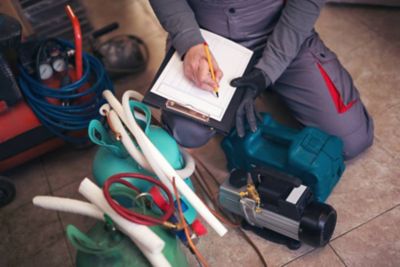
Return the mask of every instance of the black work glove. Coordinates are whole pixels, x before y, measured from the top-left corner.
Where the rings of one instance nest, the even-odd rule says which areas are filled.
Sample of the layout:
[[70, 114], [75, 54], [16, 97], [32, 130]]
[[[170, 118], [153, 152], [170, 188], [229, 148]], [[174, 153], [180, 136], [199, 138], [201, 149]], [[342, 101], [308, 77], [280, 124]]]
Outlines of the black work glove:
[[255, 109], [255, 105], [254, 101], [257, 96], [266, 88], [271, 84], [270, 80], [260, 69], [254, 68], [251, 72], [239, 78], [236, 78], [231, 81], [231, 86], [236, 87], [245, 91], [244, 95], [240, 104], [236, 112], [236, 127], [239, 137], [244, 137], [245, 133], [245, 116], [247, 119], [247, 123], [249, 124], [251, 131], [255, 132], [257, 129], [257, 118], [259, 115]]

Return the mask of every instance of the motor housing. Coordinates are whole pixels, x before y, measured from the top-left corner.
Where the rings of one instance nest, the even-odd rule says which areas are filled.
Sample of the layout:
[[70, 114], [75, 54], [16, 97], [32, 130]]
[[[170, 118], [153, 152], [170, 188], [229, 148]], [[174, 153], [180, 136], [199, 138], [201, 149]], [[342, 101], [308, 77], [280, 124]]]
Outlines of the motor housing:
[[336, 210], [330, 205], [316, 201], [309, 187], [302, 184], [300, 179], [272, 169], [262, 168], [254, 168], [251, 174], [239, 169], [232, 170], [229, 178], [220, 186], [219, 195], [219, 201], [222, 207], [229, 211], [242, 217], [252, 226], [260, 228], [266, 228], [287, 237], [315, 247], [320, 247], [326, 245], [329, 241], [334, 231], [337, 218]]

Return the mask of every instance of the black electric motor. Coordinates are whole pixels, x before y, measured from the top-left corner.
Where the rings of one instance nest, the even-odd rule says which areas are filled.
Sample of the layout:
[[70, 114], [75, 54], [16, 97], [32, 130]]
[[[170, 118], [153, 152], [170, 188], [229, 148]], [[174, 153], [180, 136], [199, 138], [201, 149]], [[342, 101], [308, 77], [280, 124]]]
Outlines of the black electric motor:
[[242, 170], [233, 170], [229, 178], [221, 185], [219, 193], [219, 199], [221, 206], [231, 212], [241, 216], [245, 219], [247, 224], [246, 228], [250, 229], [262, 236], [273, 241], [286, 244], [290, 249], [297, 249], [303, 243], [316, 247], [320, 247], [326, 245], [329, 241], [334, 231], [336, 223], [337, 215], [335, 209], [331, 206], [327, 204], [315, 201], [311, 191], [307, 186], [302, 185], [301, 180], [297, 178], [275, 170], [263, 168], [255, 168], [250, 174]]

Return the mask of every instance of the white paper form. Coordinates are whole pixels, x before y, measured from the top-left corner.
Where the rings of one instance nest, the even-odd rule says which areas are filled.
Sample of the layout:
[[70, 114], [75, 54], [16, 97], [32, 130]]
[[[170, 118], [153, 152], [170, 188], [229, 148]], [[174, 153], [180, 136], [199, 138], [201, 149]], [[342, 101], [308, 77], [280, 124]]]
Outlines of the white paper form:
[[207, 115], [214, 120], [221, 121], [235, 92], [236, 88], [230, 86], [229, 82], [234, 78], [242, 76], [254, 52], [225, 38], [205, 30], [201, 30], [203, 36], [207, 42], [211, 51], [224, 75], [219, 84], [219, 97], [217, 97], [211, 92], [203, 90], [197, 87], [184, 76], [183, 63], [178, 54], [175, 52], [157, 80], [151, 90], [151, 92], [176, 102], [191, 109]]

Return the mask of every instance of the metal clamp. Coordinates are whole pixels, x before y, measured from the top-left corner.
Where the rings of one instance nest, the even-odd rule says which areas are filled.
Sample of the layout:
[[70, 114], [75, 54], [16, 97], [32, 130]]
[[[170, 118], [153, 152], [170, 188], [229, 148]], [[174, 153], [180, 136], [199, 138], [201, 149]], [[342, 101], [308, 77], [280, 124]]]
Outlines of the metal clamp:
[[197, 120], [199, 120], [203, 122], [209, 122], [210, 118], [210, 116], [209, 115], [194, 109], [192, 106], [186, 106], [178, 103], [172, 100], [167, 100], [165, 105], [167, 109], [172, 110]]

